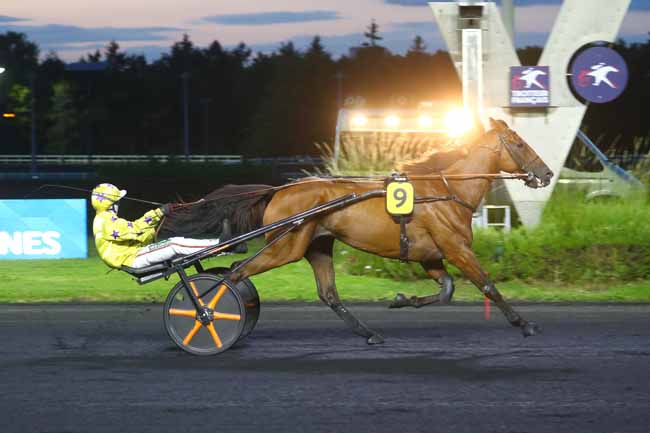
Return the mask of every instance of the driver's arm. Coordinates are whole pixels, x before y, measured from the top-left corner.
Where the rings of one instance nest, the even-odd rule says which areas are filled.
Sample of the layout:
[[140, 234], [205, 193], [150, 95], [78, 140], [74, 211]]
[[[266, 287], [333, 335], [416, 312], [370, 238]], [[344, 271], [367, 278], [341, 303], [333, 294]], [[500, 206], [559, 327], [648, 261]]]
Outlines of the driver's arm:
[[116, 242], [123, 241], [136, 241], [145, 242], [151, 238], [151, 236], [161, 221], [163, 214], [160, 209], [154, 209], [146, 213], [140, 218], [134, 221], [130, 221], [114, 216], [104, 223], [103, 228], [103, 235], [104, 239]]

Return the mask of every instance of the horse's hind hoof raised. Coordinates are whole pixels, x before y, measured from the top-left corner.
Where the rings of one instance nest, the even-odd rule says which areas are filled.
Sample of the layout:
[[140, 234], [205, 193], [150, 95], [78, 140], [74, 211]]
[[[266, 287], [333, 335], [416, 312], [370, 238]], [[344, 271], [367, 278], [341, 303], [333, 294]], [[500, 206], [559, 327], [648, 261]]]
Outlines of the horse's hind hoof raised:
[[410, 299], [405, 296], [404, 294], [400, 293], [398, 293], [393, 301], [389, 306], [389, 308], [400, 308], [408, 306], [412, 306]]
[[374, 334], [367, 339], [367, 344], [371, 345], [382, 344], [384, 343], [384, 337], [379, 334]]
[[541, 328], [534, 322], [526, 322], [522, 327], [522, 332], [524, 337], [534, 336], [540, 334], [541, 334]]

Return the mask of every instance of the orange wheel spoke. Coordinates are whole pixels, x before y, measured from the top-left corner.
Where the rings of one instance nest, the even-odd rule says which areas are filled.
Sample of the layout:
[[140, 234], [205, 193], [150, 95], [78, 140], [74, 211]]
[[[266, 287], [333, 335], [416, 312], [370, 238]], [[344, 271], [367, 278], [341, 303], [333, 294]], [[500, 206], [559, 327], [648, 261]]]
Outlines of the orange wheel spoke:
[[200, 305], [203, 306], [204, 304], [202, 300], [202, 299], [199, 298], [199, 294], [197, 289], [196, 286], [193, 281], [190, 281], [190, 285], [192, 289], [194, 294], [197, 298]]
[[220, 287], [220, 288], [214, 297], [210, 302], [208, 306], [210, 309], [214, 309], [228, 287], [224, 284], [223, 283]]
[[231, 314], [214, 312], [213, 316], [215, 320], [219, 319], [224, 320], [230, 320], [237, 321], [241, 320], [241, 316], [237, 314]]
[[173, 308], [169, 308], [169, 314], [173, 316], [183, 316], [185, 317], [196, 318], [197, 313], [196, 310], [185, 310]]
[[193, 328], [192, 328], [183, 341], [184, 346], [185, 345], [189, 345], [189, 344], [198, 331], [199, 331], [202, 326], [201, 322], [197, 321], [196, 321]]
[[221, 340], [216, 331], [213, 323], [209, 323], [206, 327], [210, 333], [214, 341], [216, 346], [220, 349], [222, 348], [222, 344]]

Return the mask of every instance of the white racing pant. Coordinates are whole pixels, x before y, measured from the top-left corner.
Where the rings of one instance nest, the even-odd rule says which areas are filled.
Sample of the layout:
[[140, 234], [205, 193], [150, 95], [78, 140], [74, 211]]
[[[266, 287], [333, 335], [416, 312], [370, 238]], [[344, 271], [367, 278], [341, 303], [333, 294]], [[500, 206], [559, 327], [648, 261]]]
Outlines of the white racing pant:
[[194, 239], [179, 237], [173, 237], [166, 240], [152, 244], [142, 248], [138, 251], [134, 262], [131, 267], [136, 268], [141, 268], [196, 252], [200, 250], [219, 243], [219, 239]]

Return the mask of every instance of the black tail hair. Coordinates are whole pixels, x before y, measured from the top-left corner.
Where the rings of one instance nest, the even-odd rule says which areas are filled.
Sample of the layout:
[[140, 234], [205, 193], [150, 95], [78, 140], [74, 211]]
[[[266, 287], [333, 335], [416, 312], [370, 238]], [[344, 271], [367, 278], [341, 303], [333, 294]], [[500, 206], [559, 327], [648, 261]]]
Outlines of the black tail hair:
[[200, 203], [174, 211], [171, 215], [166, 217], [158, 235], [158, 239], [165, 239], [176, 236], [195, 238], [217, 238], [221, 236], [224, 219], [228, 219], [233, 236], [248, 232], [261, 226], [265, 209], [274, 192], [269, 185], [227, 185], [216, 190], [204, 197], [206, 203]]

